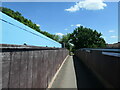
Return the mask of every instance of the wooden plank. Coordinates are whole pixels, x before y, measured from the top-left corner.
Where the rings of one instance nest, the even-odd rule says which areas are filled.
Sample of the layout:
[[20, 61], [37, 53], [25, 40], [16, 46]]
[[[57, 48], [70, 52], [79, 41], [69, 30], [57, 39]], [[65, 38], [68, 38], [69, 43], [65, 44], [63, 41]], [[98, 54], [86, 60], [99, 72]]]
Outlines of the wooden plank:
[[2, 88], [8, 88], [9, 78], [10, 64], [10, 52], [5, 52], [7, 53], [3, 52], [2, 55]]
[[32, 81], [33, 81], [32, 86], [32, 88], [37, 88], [37, 64], [38, 66], [37, 61], [38, 57], [37, 59], [38, 56], [37, 55], [38, 51], [34, 51], [33, 58], [33, 69], [32, 67], [33, 72], [33, 76]]
[[27, 62], [29, 58], [28, 52], [26, 51], [22, 51], [21, 53], [22, 55], [21, 56], [20, 69], [20, 88], [26, 88], [27, 86], [27, 66], [28, 66]]
[[20, 75], [19, 77], [20, 71], [20, 66], [21, 56], [21, 52], [10, 52], [12, 53], [11, 58], [11, 65], [10, 70], [11, 68], [10, 73], [10, 79], [9, 88], [20, 88], [20, 86], [19, 83], [20, 85], [19, 81]]
[[32, 74], [33, 61], [33, 51], [29, 51], [29, 53], [28, 57], [29, 55], [28, 64], [27, 77], [27, 88], [32, 88], [32, 80], [33, 72]]
[[42, 78], [43, 78], [42, 75], [42, 67], [43, 69], [42, 65], [41, 61], [42, 62], [43, 55], [41, 55], [42, 53], [42, 51], [39, 51], [37, 55], [38, 55], [38, 58], [37, 65], [38, 63], [37, 68], [37, 88], [42, 88], [42, 83], [43, 85]]

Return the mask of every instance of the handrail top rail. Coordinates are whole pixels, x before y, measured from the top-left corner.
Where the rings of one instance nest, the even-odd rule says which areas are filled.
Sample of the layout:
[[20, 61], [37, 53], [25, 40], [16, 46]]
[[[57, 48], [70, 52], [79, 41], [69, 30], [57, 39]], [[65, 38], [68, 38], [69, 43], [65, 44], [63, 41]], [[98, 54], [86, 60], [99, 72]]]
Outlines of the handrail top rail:
[[20, 45], [6, 44], [0, 44], [0, 51], [8, 51], [8, 50], [12, 51], [16, 51], [17, 49], [17, 51], [22, 50], [26, 51], [27, 50], [57, 50], [61, 49], [61, 50], [66, 48], [62, 48], [50, 47], [46, 47], [36, 46], [24, 45]]
[[84, 51], [90, 51], [88, 52], [94, 51], [107, 52], [120, 53], [120, 49], [119, 48], [117, 49], [108, 49], [104, 48], [106, 49], [102, 49], [98, 48], [100, 49], [88, 48], [80, 48], [82, 49], [78, 49]]

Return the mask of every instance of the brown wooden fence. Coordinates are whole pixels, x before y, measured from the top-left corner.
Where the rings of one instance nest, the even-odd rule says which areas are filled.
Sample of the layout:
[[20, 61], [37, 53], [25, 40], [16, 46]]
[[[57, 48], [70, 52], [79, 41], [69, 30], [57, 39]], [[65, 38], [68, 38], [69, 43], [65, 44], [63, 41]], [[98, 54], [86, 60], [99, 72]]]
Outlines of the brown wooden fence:
[[2, 47], [2, 88], [47, 88], [52, 79], [55, 74], [57, 70], [60, 66], [61, 64], [68, 54], [68, 50], [60, 48], [53, 48], [35, 47], [17, 47], [13, 46], [15, 47]]
[[[108, 88], [112, 88], [110, 87], [116, 88], [120, 88], [120, 56], [112, 56], [103, 54], [102, 51], [98, 50], [77, 50], [75, 53], [76, 56], [85, 63], [87, 67], [93, 71], [93, 73], [95, 73], [98, 77], [105, 85]], [[103, 52], [107, 52], [109, 51], [105, 51]], [[119, 53], [120, 51], [116, 52]]]

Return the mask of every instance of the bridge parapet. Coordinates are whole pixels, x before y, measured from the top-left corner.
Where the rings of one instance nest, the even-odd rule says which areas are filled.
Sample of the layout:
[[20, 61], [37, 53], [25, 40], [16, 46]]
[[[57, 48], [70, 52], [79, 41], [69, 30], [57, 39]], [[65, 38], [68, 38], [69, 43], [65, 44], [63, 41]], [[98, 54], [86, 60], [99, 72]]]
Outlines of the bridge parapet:
[[115, 51], [109, 50], [107, 50], [103, 49], [105, 50], [95, 49], [97, 50], [93, 49], [80, 49], [82, 50], [77, 50], [75, 53], [76, 56], [85, 63], [86, 66], [102, 81], [107, 88], [120, 88], [120, 76], [119, 78], [120, 74], [120, 53], [119, 49]]
[[53, 77], [63, 61], [66, 57], [68, 54], [68, 50], [60, 48], [40, 47], [33, 46], [15, 45], [3, 45], [3, 47], [1, 47], [2, 51], [1, 54], [2, 52], [2, 88], [47, 88]]

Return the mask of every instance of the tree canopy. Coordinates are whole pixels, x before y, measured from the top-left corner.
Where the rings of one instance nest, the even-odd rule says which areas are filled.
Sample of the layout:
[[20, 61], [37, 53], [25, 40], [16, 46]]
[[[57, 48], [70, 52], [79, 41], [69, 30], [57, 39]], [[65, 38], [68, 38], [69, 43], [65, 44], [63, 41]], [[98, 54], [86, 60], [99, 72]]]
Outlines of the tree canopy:
[[70, 44], [71, 42], [74, 46], [75, 51], [76, 49], [85, 48], [104, 48], [106, 45], [105, 40], [101, 37], [102, 35], [103, 34], [99, 33], [95, 30], [89, 29], [91, 28], [86, 28], [82, 26], [81, 26], [77, 28], [73, 31], [74, 32], [70, 34], [70, 39], [69, 37]]
[[67, 34], [62, 36], [61, 41], [60, 39], [60, 44], [61, 42], [64, 46], [65, 47], [70, 50], [71, 45], [69, 41], [70, 35], [70, 33]]

